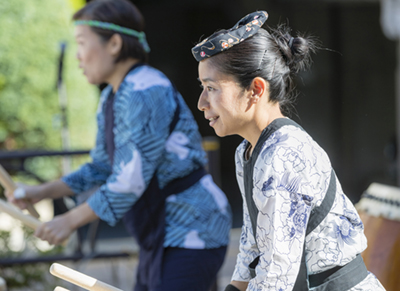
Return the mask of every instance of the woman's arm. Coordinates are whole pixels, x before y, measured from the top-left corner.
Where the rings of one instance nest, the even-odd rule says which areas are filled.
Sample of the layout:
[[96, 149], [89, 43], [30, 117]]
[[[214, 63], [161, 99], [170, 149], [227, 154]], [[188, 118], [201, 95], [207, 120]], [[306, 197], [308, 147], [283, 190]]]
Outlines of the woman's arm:
[[51, 199], [56, 199], [61, 197], [74, 195], [73, 191], [61, 180], [57, 180], [49, 182], [39, 185], [26, 185], [20, 184], [19, 187], [24, 189], [22, 195], [16, 196], [12, 193], [7, 190], [5, 194], [8, 200], [9, 201], [17, 205], [22, 209], [25, 209], [27, 205], [26, 205], [25, 201], [27, 200], [32, 203], [36, 203], [46, 198]]

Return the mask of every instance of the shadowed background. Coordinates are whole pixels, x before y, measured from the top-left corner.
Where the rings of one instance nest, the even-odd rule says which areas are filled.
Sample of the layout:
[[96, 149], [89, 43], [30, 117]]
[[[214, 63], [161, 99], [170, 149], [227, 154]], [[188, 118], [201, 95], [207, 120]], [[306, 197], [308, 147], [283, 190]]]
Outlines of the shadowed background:
[[[160, 69], [170, 77], [176, 85], [191, 109], [199, 125], [202, 136], [215, 135], [214, 131], [197, 108], [197, 100], [201, 91], [198, 80], [197, 63], [191, 55], [191, 48], [199, 41], [221, 28], [230, 28], [243, 16], [256, 10], [266, 10], [270, 15], [265, 25], [274, 27], [279, 23], [287, 23], [293, 30], [293, 36], [298, 31], [312, 34], [322, 42], [322, 49], [313, 58], [314, 62], [310, 72], [300, 73], [297, 79], [297, 88], [299, 92], [296, 104], [297, 110], [291, 115], [327, 152], [345, 192], [353, 202], [357, 202], [363, 192], [373, 182], [396, 185], [395, 160], [395, 91], [396, 43], [384, 37], [380, 23], [380, 1], [249, 1], [241, 0], [219, 1], [171, 1], [143, 0], [134, 2], [142, 12], [146, 20], [146, 31], [152, 51], [150, 55], [150, 64]], [[234, 226], [241, 226], [241, 199], [235, 178], [234, 167], [234, 150], [241, 140], [238, 136], [221, 138], [221, 173], [222, 187], [228, 196], [234, 211]]]

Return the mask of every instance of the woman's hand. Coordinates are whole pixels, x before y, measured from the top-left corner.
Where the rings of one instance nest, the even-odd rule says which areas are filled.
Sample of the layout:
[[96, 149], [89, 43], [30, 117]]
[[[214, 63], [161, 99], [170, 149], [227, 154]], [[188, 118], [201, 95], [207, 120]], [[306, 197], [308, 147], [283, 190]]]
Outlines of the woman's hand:
[[59, 245], [66, 241], [75, 229], [72, 223], [71, 219], [69, 219], [68, 215], [61, 215], [54, 217], [54, 219], [48, 222], [41, 224], [35, 231], [34, 235], [41, 239], [46, 241], [50, 244], [55, 245]]
[[5, 191], [5, 195], [8, 201], [16, 205], [21, 209], [26, 209], [27, 207], [27, 202], [33, 204], [38, 202], [44, 198], [45, 198], [41, 185], [34, 186], [21, 184], [18, 183], [18, 188], [13, 192], [12, 192], [8, 190]]
[[236, 281], [231, 281], [231, 283], [230, 284], [235, 287], [239, 290], [242, 291], [246, 291], [248, 284], [248, 282]]
[[66, 213], [55, 217], [51, 221], [44, 223], [37, 228], [34, 235], [43, 240], [47, 241], [51, 244], [62, 244], [76, 229], [93, 221], [99, 218], [86, 202], [72, 209]]
[[30, 185], [18, 184], [18, 189], [13, 192], [7, 191], [5, 193], [7, 200], [16, 205], [22, 209], [26, 209], [27, 205], [26, 201], [27, 201], [33, 204], [38, 202], [43, 199], [47, 198], [54, 199], [61, 198], [61, 197], [74, 195], [73, 191], [63, 182], [60, 180], [57, 180], [49, 182], [43, 184], [34, 186]]

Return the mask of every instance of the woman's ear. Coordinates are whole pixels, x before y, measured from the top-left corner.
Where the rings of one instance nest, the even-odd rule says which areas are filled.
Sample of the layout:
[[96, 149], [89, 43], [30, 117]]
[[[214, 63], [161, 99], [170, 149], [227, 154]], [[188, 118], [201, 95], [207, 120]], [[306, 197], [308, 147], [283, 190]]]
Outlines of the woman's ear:
[[116, 33], [109, 39], [107, 46], [110, 54], [114, 56], [118, 56], [122, 48], [123, 41], [120, 35]]
[[266, 81], [263, 78], [257, 77], [255, 78], [254, 78], [251, 84], [253, 96], [256, 96], [261, 97], [264, 93], [266, 90], [268, 86]]
[[254, 78], [250, 86], [250, 90], [252, 95], [251, 97], [254, 98], [255, 103], [256, 101], [257, 103], [259, 99], [263, 97], [265, 93], [268, 93], [269, 89], [269, 85], [267, 81], [262, 78], [258, 77], [257, 77], [255, 78]]

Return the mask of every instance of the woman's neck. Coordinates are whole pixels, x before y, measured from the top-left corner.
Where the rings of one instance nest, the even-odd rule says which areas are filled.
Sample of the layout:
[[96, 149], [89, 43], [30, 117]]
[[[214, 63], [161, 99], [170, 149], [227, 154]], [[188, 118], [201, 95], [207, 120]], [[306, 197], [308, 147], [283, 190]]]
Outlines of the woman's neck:
[[246, 139], [250, 143], [251, 147], [249, 150], [249, 158], [252, 153], [263, 130], [274, 120], [278, 118], [282, 118], [285, 116], [280, 112], [279, 104], [275, 104], [270, 107], [269, 110], [264, 111], [259, 114], [256, 114], [254, 119], [252, 123], [248, 126], [245, 132], [242, 137]]
[[117, 63], [114, 72], [110, 77], [108, 80], [108, 84], [112, 86], [114, 94], [118, 90], [123, 80], [130, 69], [131, 67], [140, 62], [136, 59], [127, 59], [129, 60], [122, 61]]

